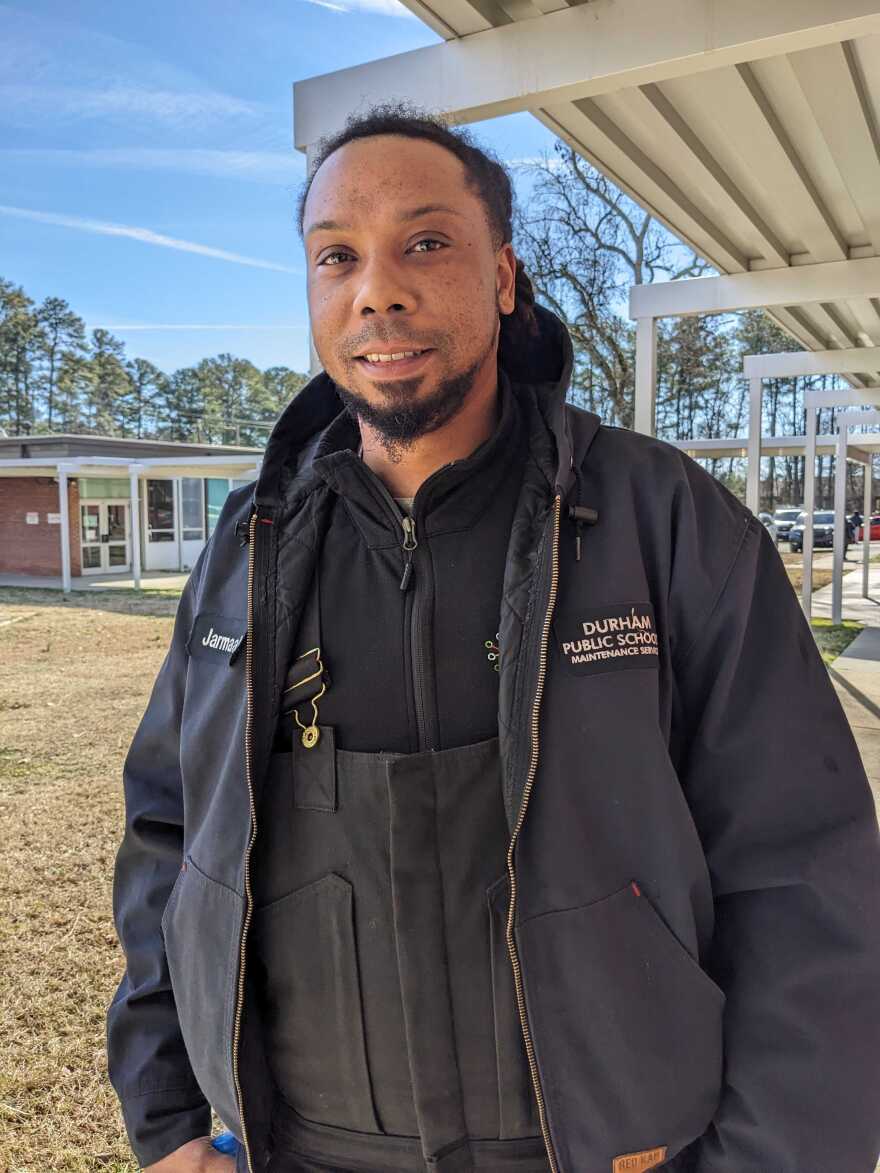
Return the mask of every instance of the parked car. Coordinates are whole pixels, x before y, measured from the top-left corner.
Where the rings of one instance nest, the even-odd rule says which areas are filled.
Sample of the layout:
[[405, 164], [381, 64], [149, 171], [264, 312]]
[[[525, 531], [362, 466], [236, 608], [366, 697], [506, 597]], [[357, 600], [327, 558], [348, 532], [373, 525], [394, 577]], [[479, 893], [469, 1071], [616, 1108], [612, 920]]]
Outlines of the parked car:
[[757, 516], [768, 531], [774, 542], [778, 544], [778, 530], [773, 517], [768, 512], [760, 512]]
[[[870, 540], [872, 541], [880, 539], [880, 515], [872, 515], [870, 522]], [[864, 536], [864, 525], [858, 527], [856, 540], [862, 541]]]
[[[832, 548], [834, 532], [834, 512], [830, 511], [816, 511], [813, 515], [813, 548]], [[789, 531], [790, 548], [792, 552], [801, 552], [803, 548], [803, 523], [806, 517], [806, 513], [801, 513], [797, 522]], [[845, 526], [844, 535], [845, 541], [844, 552], [852, 541], [852, 528], [848, 521]]]
[[788, 540], [791, 529], [803, 512], [802, 507], [784, 506], [780, 506], [774, 511], [773, 520], [777, 530], [777, 540]]

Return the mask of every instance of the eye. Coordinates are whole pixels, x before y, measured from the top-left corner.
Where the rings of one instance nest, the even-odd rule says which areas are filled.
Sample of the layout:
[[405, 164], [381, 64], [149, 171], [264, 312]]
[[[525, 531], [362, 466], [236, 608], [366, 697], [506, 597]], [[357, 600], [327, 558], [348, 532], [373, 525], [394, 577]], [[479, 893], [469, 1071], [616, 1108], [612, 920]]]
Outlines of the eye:
[[[328, 261], [332, 270], [337, 266], [337, 262], [332, 262], [332, 257], [351, 257], [351, 253], [347, 252], [343, 249], [338, 249], [335, 251], [327, 253], [323, 260], [319, 260], [318, 265], [326, 265]], [[441, 249], [446, 249], [448, 245], [432, 236], [426, 236], [416, 242], [411, 246], [414, 250], [419, 244], [439, 244]], [[428, 252], [436, 252], [436, 249], [429, 249]]]
[[[445, 248], [446, 246], [444, 243], [434, 238], [423, 238], [415, 243], [411, 248], [415, 249], [422, 244], [432, 244], [439, 245], [440, 248]], [[427, 251], [435, 251], [433, 248]]]
[[335, 257], [349, 257], [352, 255], [342, 250], [336, 250], [326, 255], [323, 259], [318, 262], [319, 265], [324, 265], [329, 264], [334, 265], [338, 263], [331, 259]]

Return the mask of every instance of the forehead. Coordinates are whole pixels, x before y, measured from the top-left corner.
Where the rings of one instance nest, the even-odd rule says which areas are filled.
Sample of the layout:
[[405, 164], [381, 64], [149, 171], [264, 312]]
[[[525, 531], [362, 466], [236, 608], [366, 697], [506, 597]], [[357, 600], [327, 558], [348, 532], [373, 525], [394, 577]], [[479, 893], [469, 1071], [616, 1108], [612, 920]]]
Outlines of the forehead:
[[435, 143], [399, 135], [380, 135], [347, 143], [327, 158], [315, 173], [304, 207], [304, 233], [325, 219], [347, 224], [398, 218], [401, 212], [428, 205], [443, 205], [471, 220], [486, 219], [482, 202], [467, 182], [467, 174], [463, 164], [452, 152]]

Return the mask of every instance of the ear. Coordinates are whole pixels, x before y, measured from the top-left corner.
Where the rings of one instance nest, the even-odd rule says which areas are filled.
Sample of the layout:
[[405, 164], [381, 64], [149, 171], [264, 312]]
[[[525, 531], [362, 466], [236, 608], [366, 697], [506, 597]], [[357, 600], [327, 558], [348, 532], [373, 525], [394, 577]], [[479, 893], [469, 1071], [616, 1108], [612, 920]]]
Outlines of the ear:
[[496, 254], [496, 295], [498, 307], [501, 314], [506, 315], [513, 312], [515, 305], [515, 290], [517, 261], [512, 244], [508, 242], [502, 245]]

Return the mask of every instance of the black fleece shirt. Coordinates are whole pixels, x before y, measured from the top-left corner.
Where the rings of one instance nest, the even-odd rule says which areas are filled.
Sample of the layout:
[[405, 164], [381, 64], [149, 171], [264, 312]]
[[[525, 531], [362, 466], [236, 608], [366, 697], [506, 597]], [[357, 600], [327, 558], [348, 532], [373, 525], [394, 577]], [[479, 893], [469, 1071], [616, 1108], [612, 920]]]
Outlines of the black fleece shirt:
[[[498, 735], [497, 638], [505, 556], [529, 444], [520, 408], [505, 372], [499, 367], [499, 419], [495, 432], [469, 455], [439, 468], [418, 487], [412, 506], [416, 543], [405, 589], [400, 589], [407, 558], [401, 521], [404, 512], [378, 477], [357, 454], [361, 434], [349, 412], [341, 411], [326, 429], [314, 467], [337, 494], [320, 556], [320, 616], [322, 657], [331, 682], [319, 703], [319, 724], [334, 726], [337, 748], [369, 752], [382, 750], [407, 753], [465, 745]], [[281, 716], [273, 749], [289, 750], [294, 725], [290, 716]], [[302, 716], [309, 720], [312, 708], [306, 705]]]

